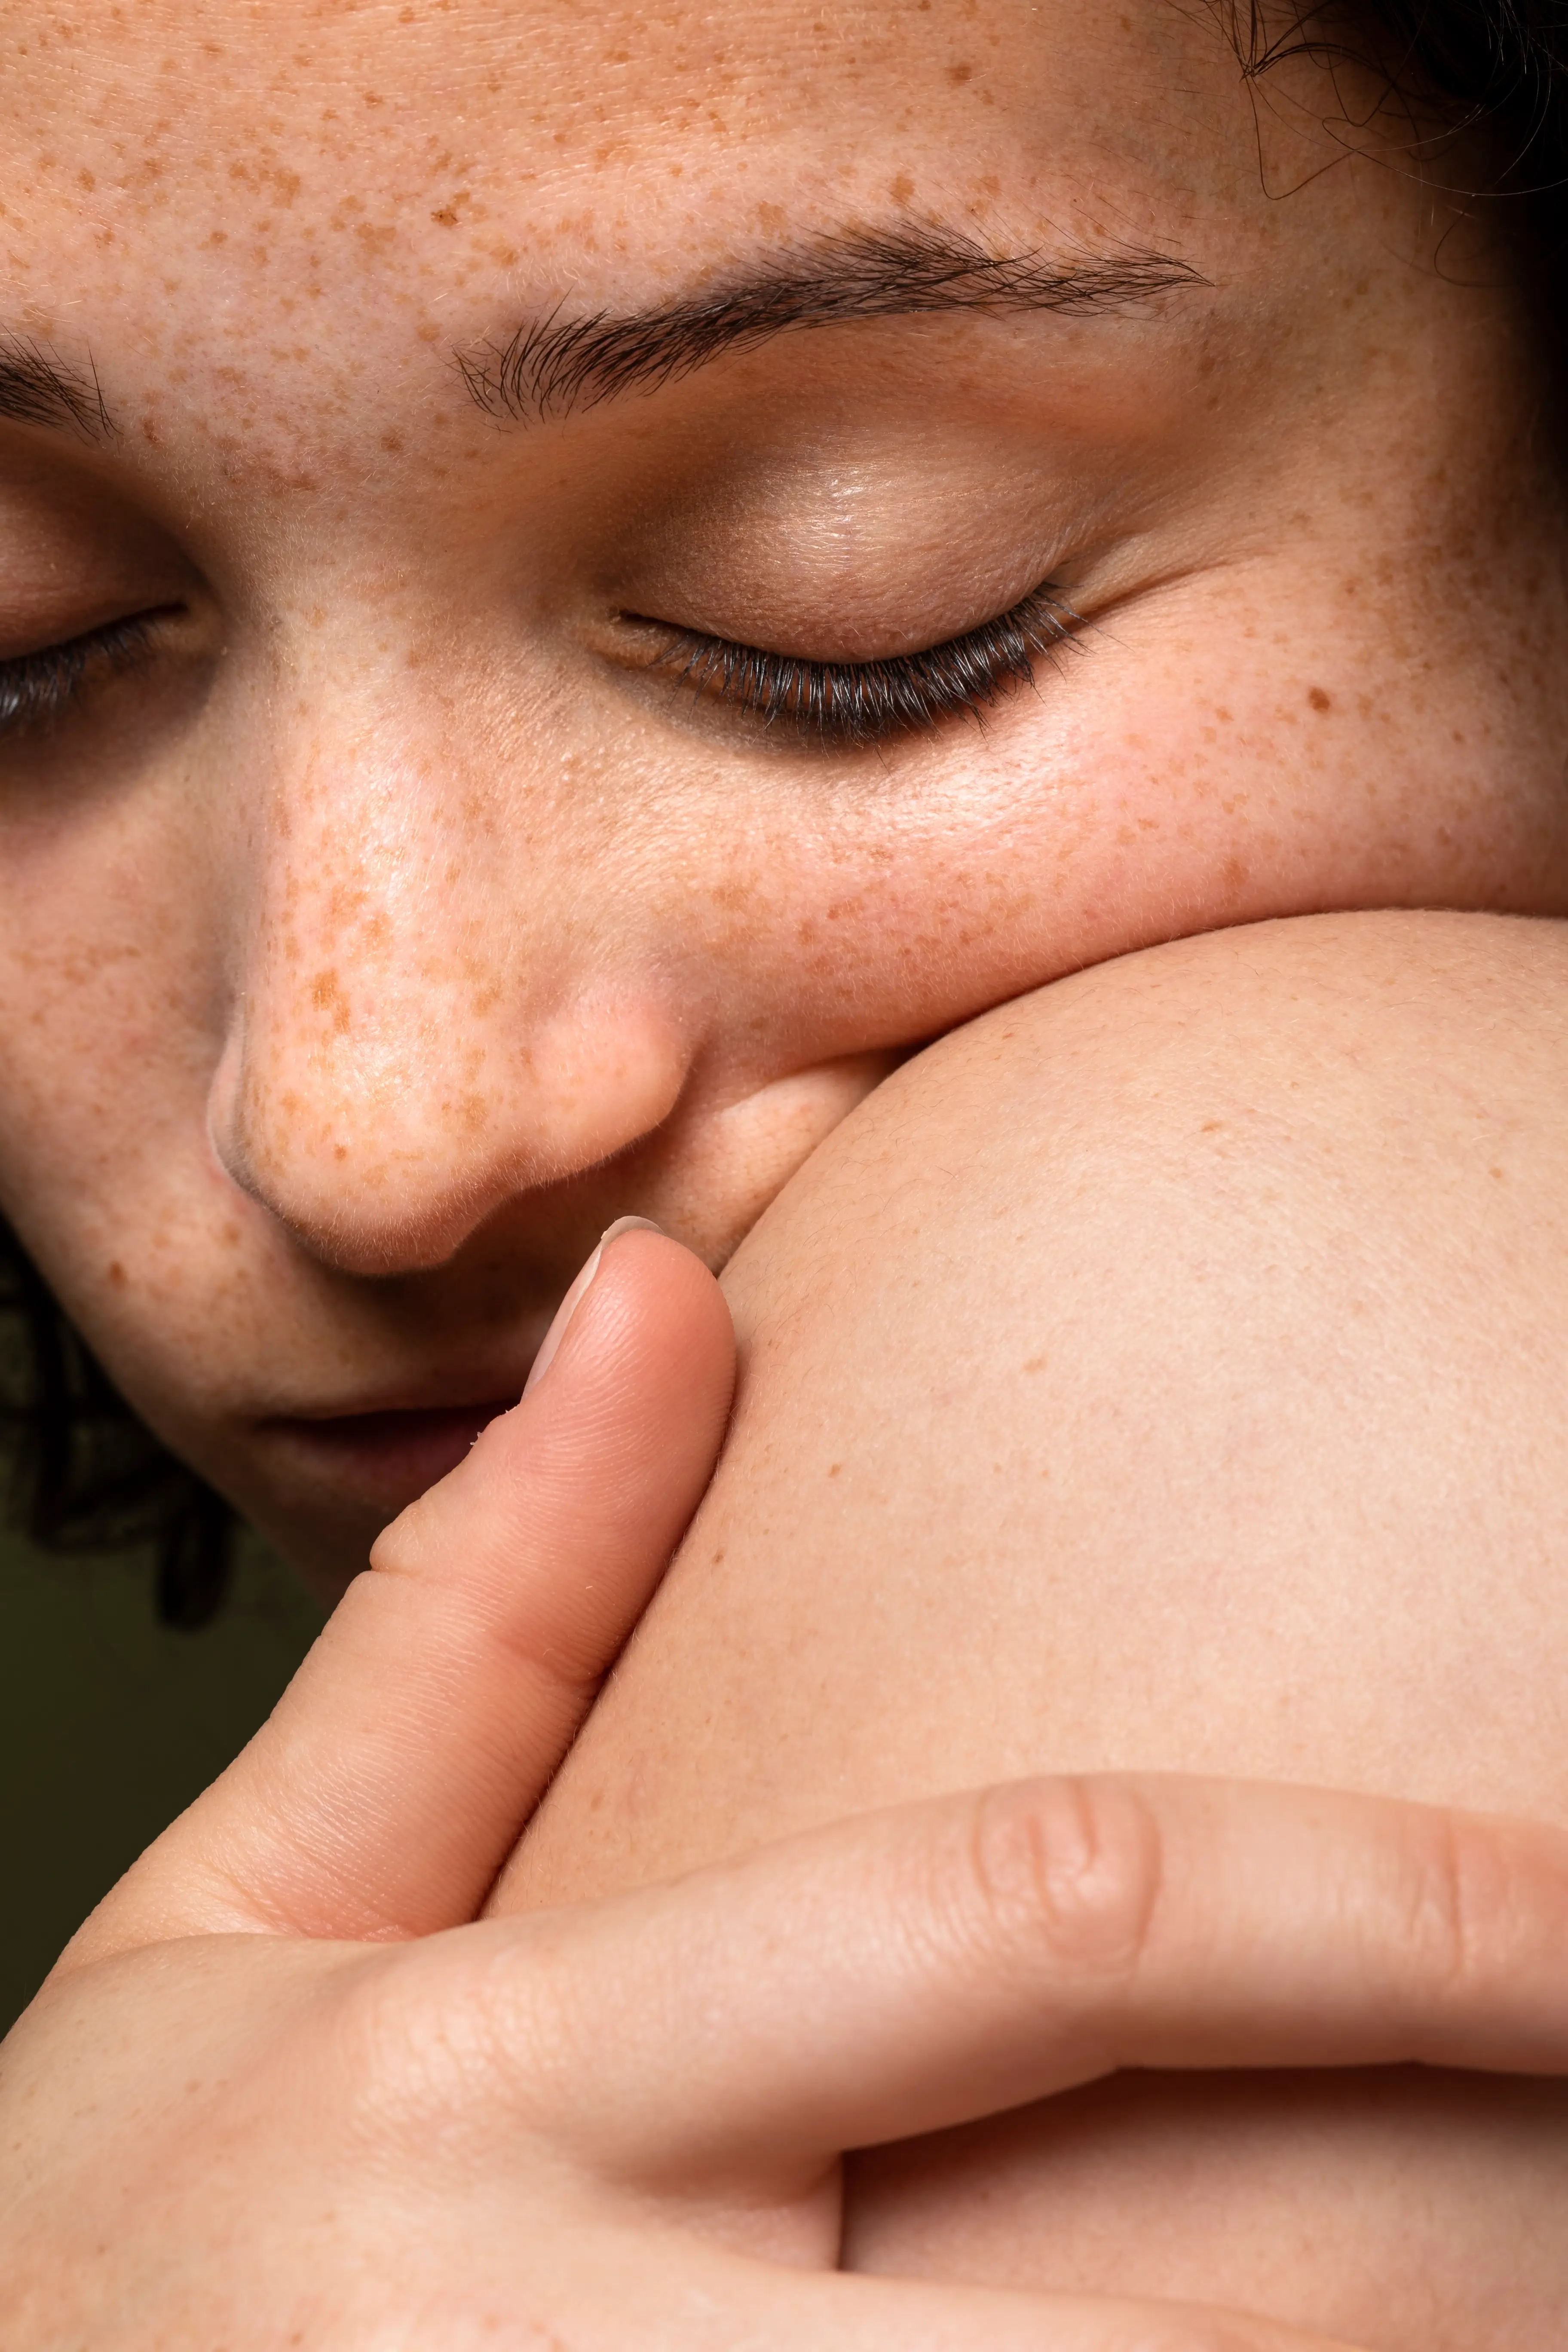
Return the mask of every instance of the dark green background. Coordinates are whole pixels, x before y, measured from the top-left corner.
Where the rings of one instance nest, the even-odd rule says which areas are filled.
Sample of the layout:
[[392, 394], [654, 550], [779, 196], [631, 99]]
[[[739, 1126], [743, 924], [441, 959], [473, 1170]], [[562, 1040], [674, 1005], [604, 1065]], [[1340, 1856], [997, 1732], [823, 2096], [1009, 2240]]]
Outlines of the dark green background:
[[97, 1561], [42, 1556], [8, 1530], [0, 1528], [0, 2033], [21, 2010], [75, 1927], [149, 1841], [220, 1770], [268, 1713], [320, 1625], [320, 1616], [279, 1564], [255, 1541], [244, 1545], [235, 1594], [216, 1624], [193, 1636], [159, 1628], [153, 1620], [148, 1564], [140, 1559]]

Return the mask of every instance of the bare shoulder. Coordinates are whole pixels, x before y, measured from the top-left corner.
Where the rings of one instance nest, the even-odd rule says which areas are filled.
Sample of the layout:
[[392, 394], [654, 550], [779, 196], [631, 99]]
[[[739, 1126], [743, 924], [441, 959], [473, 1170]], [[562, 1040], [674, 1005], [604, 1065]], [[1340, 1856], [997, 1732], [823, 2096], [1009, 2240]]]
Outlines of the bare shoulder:
[[[945, 1037], [890, 1079], [816, 1156], [735, 1260], [730, 1287], [740, 1309], [806, 1228], [837, 1257], [834, 1230], [909, 1234], [905, 1221], [931, 1205], [966, 1219], [980, 1184], [1004, 1203], [1037, 1199], [1065, 1175], [1079, 1151], [1126, 1153], [1135, 1167], [1202, 1164], [1219, 1181], [1239, 1154], [1259, 1168], [1273, 1149], [1309, 1152], [1325, 1179], [1344, 1130], [1394, 1149], [1400, 1137], [1472, 1141], [1492, 1118], [1547, 1134], [1568, 1131], [1568, 1097], [1540, 1088], [1568, 1053], [1568, 923], [1464, 914], [1394, 912], [1297, 919], [1200, 935], [1095, 967], [1022, 998]], [[1359, 1188], [1374, 1171], [1344, 1164]]]
[[725, 1278], [743, 1344], [743, 1387], [721, 1472], [669, 1578], [523, 1848], [510, 1894], [531, 1902], [652, 1875], [842, 1811], [1012, 1770], [1137, 1765], [1324, 1780], [1568, 1816], [1568, 926], [1475, 916], [1391, 914], [1305, 919], [1209, 935], [1099, 967], [978, 1020], [905, 1066], [832, 1137], [761, 1223]]

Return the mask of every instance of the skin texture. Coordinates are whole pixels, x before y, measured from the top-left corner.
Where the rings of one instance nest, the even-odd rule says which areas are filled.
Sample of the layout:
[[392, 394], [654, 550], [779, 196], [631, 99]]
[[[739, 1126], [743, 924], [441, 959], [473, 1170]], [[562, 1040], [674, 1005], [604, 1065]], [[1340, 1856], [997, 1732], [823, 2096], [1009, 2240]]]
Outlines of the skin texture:
[[[0, 457], [0, 658], [153, 614], [140, 665], [91, 670], [79, 704], [0, 743], [0, 1201], [125, 1393], [332, 1594], [521, 1382], [567, 1280], [611, 1216], [649, 1211], [717, 1265], [846, 1112], [912, 1046], [1079, 965], [1227, 921], [1389, 902], [1562, 911], [1568, 882], [1561, 776], [1568, 679], [1560, 480], [1540, 425], [1550, 394], [1507, 261], [1418, 185], [1359, 89], [1296, 66], [1251, 90], [1205, 12], [1004, 1], [736, 14], [599, 7], [103, 5], [57, 21], [29, 7], [0, 20], [0, 309], [86, 389], [74, 420], [8, 424]], [[364, 2174], [356, 2116], [411, 2113], [401, 2072], [321, 2074], [339, 2012], [304, 2026], [275, 1990], [331, 1966], [296, 1942], [220, 1965], [198, 2003], [180, 1948], [61, 1999], [10, 2145], [48, 2149], [35, 2211], [65, 2231], [46, 2274], [123, 2307], [122, 2251], [163, 2291], [216, 2283], [178, 2324], [204, 2347], [234, 2319], [232, 2249], [309, 2144], [330, 2151], [265, 2254], [262, 2342], [344, 2285], [317, 2217]], [[1175, 257], [1167, 291], [1125, 306], [859, 320], [752, 346], [633, 398], [513, 422], [468, 397], [519, 321], [647, 310], [839, 239], [923, 232], [1070, 266]], [[865, 750], [772, 735], [649, 662], [682, 626], [823, 659], [898, 655], [988, 619], [1049, 576], [1082, 619], [1072, 648], [987, 717]], [[489, 2078], [484, 2095], [414, 2109], [397, 2252], [439, 2274], [384, 2272], [385, 2226], [370, 2209], [342, 2341], [381, 2340], [458, 2268], [489, 2305], [496, 2244], [549, 2243], [567, 2267], [540, 2324], [596, 2341], [607, 2275], [548, 2199], [443, 2232], [432, 2217], [499, 2165]], [[142, 1938], [215, 1918], [183, 1890], [270, 1830], [283, 1741], [217, 1807], [222, 1835], [132, 1886]], [[522, 1705], [471, 1761], [489, 1811], [444, 1918], [460, 1927], [537, 1790], [550, 1746]], [[392, 1742], [416, 1822], [393, 1857], [416, 1885], [465, 1803], [457, 1737], [428, 1778]], [[1005, 2341], [995, 2306], [855, 2303], [864, 2340]], [[182, 2193], [120, 2233], [110, 2188], [156, 2183], [144, 2118], [187, 2080], [221, 2085], [171, 2125]], [[348, 1885], [365, 1785], [336, 1802], [331, 1709], [300, 1750], [324, 1788], [328, 1886]], [[346, 1681], [357, 1726], [374, 1734], [405, 1651], [369, 1644]], [[1344, 2055], [1404, 2059], [1451, 2047], [1382, 2026], [1375, 1971]], [[742, 2006], [777, 1925], [764, 1906], [716, 1980]], [[68, 2059], [98, 2020], [126, 2071], [95, 2075], [91, 2130]], [[1212, 2011], [1234, 1988], [1207, 1964], [1233, 1927], [1224, 1905], [1184, 1948]], [[438, 1952], [402, 2016], [399, 2064], [444, 2010]], [[692, 2052], [718, 1998], [672, 1963], [667, 1981]], [[813, 2142], [815, 2252], [828, 2258], [819, 2185], [861, 2113]], [[1316, 2053], [1310, 1996], [1279, 2042], [1240, 2042], [1260, 2063]], [[233, 2052], [281, 2105], [223, 2105]], [[822, 2344], [824, 2307], [805, 2289], [777, 2337]], [[757, 2130], [773, 2120], [742, 2034], [731, 2055]], [[333, 2128], [303, 2135], [287, 2085], [318, 2084]], [[374, 1938], [403, 1923], [374, 1909], [303, 1929]], [[808, 1875], [792, 1916], [834, 1912], [841, 1881]], [[1316, 1878], [1302, 1910], [1332, 1936], [1350, 1916]], [[1088, 2315], [1086, 2341], [1148, 2334], [1147, 2317]], [[201, 2007], [211, 2072], [175, 2070]], [[583, 2039], [616, 2049], [609, 1995]], [[960, 2114], [898, 2108], [905, 2130]]]
[[1560, 1955], [1568, 1923], [1568, 1837], [1544, 1827], [1312, 1792], [1179, 1779], [1034, 1780], [848, 1822], [651, 1894], [526, 1920], [472, 1921], [474, 1904], [550, 1773], [711, 1464], [733, 1368], [732, 1335], [711, 1276], [668, 1239], [640, 1233], [610, 1244], [543, 1379], [380, 1544], [272, 1719], [219, 1782], [148, 1852], [81, 1931], [0, 2054], [0, 2319], [8, 2348], [261, 2352], [284, 2341], [357, 2352], [434, 2332], [445, 2347], [722, 2347], [1120, 2352], [1132, 2340], [1184, 2352], [1334, 2352], [1319, 2338], [1236, 2313], [858, 2278], [838, 2273], [845, 2147], [962, 2122], [1001, 2098], [1079, 2084], [1122, 2065], [1409, 2061], [1568, 2070]]
[[[1568, 887], [1562, 761], [1568, 723], [1561, 487], [1541, 423], [1549, 396], [1509, 262], [1420, 185], [1366, 91], [1300, 62], [1249, 86], [1206, 11], [1017, 1], [741, 12], [716, 47], [705, 15], [577, 6], [109, 6], [64, 21], [15, 10], [0, 27], [0, 316], [101, 394], [113, 431], [15, 423], [0, 440], [0, 656], [154, 609], [146, 659], [47, 726], [0, 738], [0, 1202], [125, 1393], [331, 1594], [520, 1382], [568, 1278], [612, 1216], [645, 1211], [718, 1265], [810, 1149], [909, 1047], [1079, 964], [1236, 919], [1394, 902], [1559, 911]], [[486, 414], [466, 392], [521, 321], [655, 308], [841, 238], [920, 230], [1068, 265], [1164, 255], [1183, 282], [1121, 307], [868, 319], [787, 334], [639, 394], [526, 423]], [[982, 622], [1049, 575], [1083, 619], [1072, 646], [986, 717], [862, 749], [802, 742], [647, 667], [664, 623], [821, 657], [896, 654]]]
[[1042, 2095], [1126, 2065], [1194, 2065], [1227, 2056], [1568, 2069], [1559, 1957], [1568, 1924], [1568, 1838], [1549, 1828], [1310, 1792], [1180, 1779], [1036, 1780], [845, 1823], [653, 1894], [529, 1920], [473, 1922], [474, 1906], [552, 1769], [711, 1465], [733, 1370], [732, 1335], [711, 1276], [668, 1239], [640, 1234], [610, 1244], [543, 1379], [380, 1544], [272, 1719], [226, 1774], [138, 1864], [79, 1935], [0, 2055], [0, 2322], [9, 2348], [261, 2352], [282, 2342], [362, 2352], [417, 2334], [453, 2347], [729, 2347], [1100, 2352], [1156, 2341], [1176, 2352], [1334, 2352], [1290, 2329], [1233, 2313], [856, 2278], [837, 2272], [845, 2146], [958, 2123], [1024, 2086]]
[[[868, 1806], [1020, 1770], [1227, 1770], [1568, 1818], [1568, 1625], [1560, 1528], [1568, 1370], [1568, 1243], [1559, 1174], [1568, 1143], [1568, 945], [1557, 926], [1394, 914], [1272, 925], [1160, 949], [1064, 982], [942, 1042], [858, 1111], [763, 1221], [724, 1277], [742, 1345], [742, 1390], [727, 1452], [684, 1546], [497, 1893], [499, 1911], [630, 1886]], [[847, 2258], [868, 2269], [1071, 2289], [1211, 2295], [1395, 2352], [1549, 2352], [1568, 2321], [1568, 2109], [1558, 2086], [1383, 2076], [1131, 2082], [860, 2162], [850, 2182]]]

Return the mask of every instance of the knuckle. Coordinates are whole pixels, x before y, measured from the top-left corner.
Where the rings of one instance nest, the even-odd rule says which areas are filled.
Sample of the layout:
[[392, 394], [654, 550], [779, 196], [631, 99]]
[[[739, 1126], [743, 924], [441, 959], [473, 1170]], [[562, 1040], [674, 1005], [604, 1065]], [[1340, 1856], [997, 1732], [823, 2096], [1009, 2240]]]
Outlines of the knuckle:
[[974, 1801], [968, 1843], [967, 1876], [985, 1935], [1047, 1952], [1061, 1964], [1081, 1972], [1125, 1975], [1134, 1970], [1147, 1948], [1161, 1891], [1163, 1860], [1160, 1825], [1146, 1798], [1127, 1780], [1099, 1775], [1045, 1779], [984, 1790]]
[[1495, 1941], [1507, 1906], [1495, 1856], [1479, 1825], [1444, 1811], [1429, 1819], [1412, 1853], [1402, 1926], [1406, 1949], [1423, 1979], [1461, 1998], [1485, 1971], [1483, 1955]]
[[376, 1536], [368, 1554], [369, 1573], [384, 1578], [416, 1575], [424, 1562], [426, 1545], [422, 1542], [425, 1496], [420, 1496]]
[[414, 2089], [417, 2068], [410, 2063], [417, 2050], [421, 2013], [416, 1986], [410, 1979], [421, 1973], [408, 1967], [405, 1948], [395, 1947], [363, 1957], [339, 1981], [331, 2018], [331, 2041], [342, 2076], [365, 2103], [382, 2112], [405, 2102]]
[[471, 1932], [461, 1929], [414, 1944], [395, 1946], [364, 1957], [339, 1985], [331, 2031], [337, 2068], [367, 2129], [382, 2138], [390, 2134], [410, 2144], [423, 2144], [434, 2130], [446, 2135], [458, 2124], [472, 2129], [498, 2105], [498, 2089], [516, 2076], [517, 2005], [489, 1944], [465, 1941]]

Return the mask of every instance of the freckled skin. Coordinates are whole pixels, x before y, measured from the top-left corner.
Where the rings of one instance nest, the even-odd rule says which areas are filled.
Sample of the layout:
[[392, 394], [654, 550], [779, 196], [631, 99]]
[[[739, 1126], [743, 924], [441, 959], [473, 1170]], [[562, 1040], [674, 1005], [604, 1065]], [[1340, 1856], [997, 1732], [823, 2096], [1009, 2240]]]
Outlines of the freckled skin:
[[[108, 1365], [148, 1417], [332, 1591], [407, 1495], [345, 1497], [279, 1454], [267, 1415], [515, 1384], [573, 1270], [612, 1215], [650, 1213], [719, 1262], [813, 1147], [908, 1046], [1068, 971], [1165, 938], [1279, 913], [1401, 903], [1561, 912], [1568, 889], [1568, 670], [1560, 490], [1532, 435], [1542, 367], [1503, 272], [1431, 266], [1451, 219], [1399, 169], [1326, 145], [1312, 67], [1260, 115], [1205, 13], [995, 0], [816, 13], [778, 0], [732, 18], [552, 1], [386, 9], [90, 4], [66, 22], [14, 14], [0, 38], [0, 316], [97, 374], [120, 433], [100, 448], [5, 427], [3, 469], [88, 486], [100, 520], [53, 548], [66, 604], [110, 572], [186, 607], [181, 661], [117, 684], [49, 738], [0, 744], [0, 1199]], [[999, 253], [1144, 242], [1184, 258], [1202, 287], [1124, 314], [879, 320], [795, 334], [647, 394], [546, 425], [502, 427], [467, 402], [457, 363], [539, 312], [647, 305], [773, 247], [898, 218], [951, 221]], [[758, 734], [603, 652], [622, 610], [768, 642], [784, 610], [861, 646], [924, 641], [985, 618], [1048, 572], [1068, 583], [1082, 632], [978, 725], [826, 755]], [[0, 605], [0, 656], [44, 641]], [[0, 509], [0, 583], [22, 552]]]

